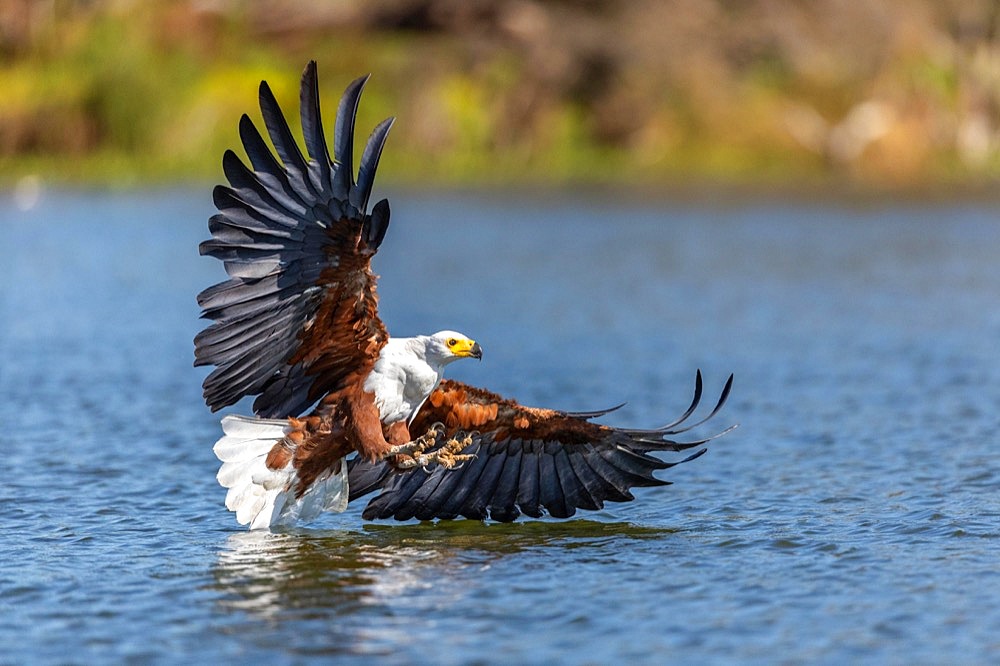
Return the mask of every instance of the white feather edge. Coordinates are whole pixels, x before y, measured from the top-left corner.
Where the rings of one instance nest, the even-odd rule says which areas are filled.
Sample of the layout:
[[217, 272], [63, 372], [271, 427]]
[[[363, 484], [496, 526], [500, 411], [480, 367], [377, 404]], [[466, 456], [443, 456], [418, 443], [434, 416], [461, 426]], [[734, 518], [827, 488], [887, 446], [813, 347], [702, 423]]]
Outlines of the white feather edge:
[[279, 470], [269, 469], [265, 463], [266, 457], [275, 443], [284, 437], [290, 430], [289, 421], [232, 415], [227, 415], [221, 422], [224, 435], [212, 449], [222, 464], [217, 475], [218, 482], [228, 489], [225, 502], [227, 509], [236, 513], [237, 521], [253, 530], [311, 520], [323, 512], [341, 512], [346, 509], [349, 491], [346, 461], [341, 459], [339, 467], [328, 471], [318, 478], [301, 497], [295, 498], [293, 489], [297, 474], [291, 463]]

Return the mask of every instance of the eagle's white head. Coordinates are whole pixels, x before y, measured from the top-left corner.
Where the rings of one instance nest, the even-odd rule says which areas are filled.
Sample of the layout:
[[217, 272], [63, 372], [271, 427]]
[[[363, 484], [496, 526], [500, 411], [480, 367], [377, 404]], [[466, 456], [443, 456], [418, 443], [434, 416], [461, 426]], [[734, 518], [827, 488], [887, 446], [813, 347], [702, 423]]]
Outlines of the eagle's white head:
[[461, 333], [455, 331], [443, 330], [428, 336], [420, 336], [425, 346], [425, 360], [433, 366], [442, 367], [462, 358], [482, 359], [482, 348], [478, 343]]

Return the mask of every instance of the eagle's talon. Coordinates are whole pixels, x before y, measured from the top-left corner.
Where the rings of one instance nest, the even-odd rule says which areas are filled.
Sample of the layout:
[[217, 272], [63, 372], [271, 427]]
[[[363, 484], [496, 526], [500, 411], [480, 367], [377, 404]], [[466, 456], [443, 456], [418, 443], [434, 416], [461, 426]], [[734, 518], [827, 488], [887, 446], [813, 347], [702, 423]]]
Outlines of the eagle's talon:
[[439, 465], [447, 470], [458, 469], [467, 461], [475, 458], [475, 454], [464, 454], [458, 453], [473, 443], [472, 435], [467, 435], [461, 439], [451, 438], [437, 449], [426, 451], [436, 443], [435, 432], [439, 424], [435, 424], [425, 435], [409, 443], [392, 447], [387, 454], [387, 458], [392, 457], [392, 464], [399, 470], [404, 471], [419, 467], [429, 474], [433, 471], [430, 467], [435, 464]]
[[[444, 430], [443, 424], [435, 423], [428, 430], [425, 434], [409, 442], [403, 444], [391, 446], [382, 457], [387, 458], [403, 456], [407, 456], [411, 459], [419, 459], [429, 449], [433, 448], [436, 443], [439, 436], [443, 434]], [[417, 466], [412, 463], [409, 467]]]
[[463, 463], [475, 457], [473, 454], [464, 454], [458, 453], [473, 443], [471, 435], [466, 435], [463, 439], [454, 438], [450, 439], [439, 449], [434, 452], [436, 455], [436, 462], [447, 469], [456, 469], [462, 466], [458, 463]]

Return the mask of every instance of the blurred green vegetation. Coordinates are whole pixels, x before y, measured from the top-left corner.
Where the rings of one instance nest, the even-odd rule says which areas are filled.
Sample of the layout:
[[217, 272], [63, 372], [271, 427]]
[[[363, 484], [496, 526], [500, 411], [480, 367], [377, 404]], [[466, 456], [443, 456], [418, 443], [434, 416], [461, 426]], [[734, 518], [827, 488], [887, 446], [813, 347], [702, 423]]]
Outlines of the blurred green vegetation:
[[0, 184], [32, 175], [47, 181], [116, 185], [219, 180], [222, 150], [238, 147], [237, 120], [244, 111], [257, 121], [256, 92], [260, 80], [267, 79], [292, 121], [297, 120], [297, 79], [306, 60], [318, 59], [328, 130], [343, 86], [361, 73], [373, 72], [360, 110], [359, 128], [369, 128], [388, 114], [398, 116], [381, 169], [383, 182], [434, 184], [682, 183], [706, 180], [759, 184], [847, 182], [873, 188], [985, 183], [1000, 177], [1000, 4], [992, 0], [890, 0], [858, 4], [832, 0], [549, 0], [381, 0], [314, 3], [301, 0], [81, 1], [0, 0]]

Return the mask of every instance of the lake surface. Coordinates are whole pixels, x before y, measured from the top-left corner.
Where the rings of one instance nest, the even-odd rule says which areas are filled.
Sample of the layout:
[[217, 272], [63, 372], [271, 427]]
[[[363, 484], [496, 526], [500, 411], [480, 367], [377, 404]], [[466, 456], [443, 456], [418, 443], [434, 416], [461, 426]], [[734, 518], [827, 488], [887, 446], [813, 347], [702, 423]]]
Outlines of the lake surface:
[[205, 369], [192, 368], [192, 336], [201, 328], [194, 294], [224, 276], [219, 262], [196, 255], [211, 209], [208, 189], [127, 194], [46, 193], [27, 211], [0, 197], [0, 402], [5, 474], [0, 493], [4, 514], [0, 552], [0, 663], [302, 663], [336, 658], [394, 663], [705, 663], [742, 662], [997, 663], [1000, 646], [1000, 209], [986, 205], [671, 204], [560, 197], [395, 194], [392, 227], [377, 260], [385, 322], [399, 336], [455, 327], [483, 343], [484, 362], [455, 364], [450, 375], [540, 405], [585, 411], [629, 401], [604, 422], [639, 427], [658, 426], [687, 407], [697, 367], [704, 372], [709, 403], [734, 371], [734, 396], [714, 425], [741, 424], [698, 460], [660, 473], [675, 485], [635, 491], [639, 500], [562, 521], [395, 523], [362, 521], [360, 504], [302, 529], [275, 534], [245, 533], [224, 508], [212, 449], [220, 428], [199, 397]]

